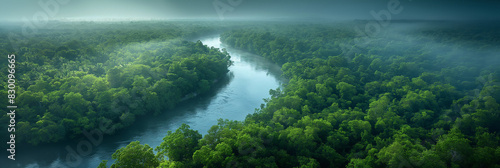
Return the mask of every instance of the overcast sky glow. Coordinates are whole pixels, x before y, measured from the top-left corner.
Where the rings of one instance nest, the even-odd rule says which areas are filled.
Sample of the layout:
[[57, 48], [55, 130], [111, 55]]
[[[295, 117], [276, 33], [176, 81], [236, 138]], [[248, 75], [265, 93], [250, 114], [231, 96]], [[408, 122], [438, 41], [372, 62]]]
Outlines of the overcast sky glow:
[[[222, 13], [222, 17], [226, 19], [239, 18], [267, 19], [272, 18], [317, 18], [341, 20], [364, 19], [373, 19], [369, 11], [387, 10], [387, 5], [391, 0], [228, 0], [106, 0], [0, 0], [2, 7], [0, 11], [0, 21], [21, 21], [23, 17], [33, 21], [33, 16], [40, 12], [48, 13], [39, 2], [46, 3], [67, 1], [66, 4], [57, 3], [58, 8], [48, 4], [49, 11], [57, 11], [48, 19], [83, 19], [87, 20], [113, 18], [143, 18], [166, 19], [221, 19], [213, 2], [218, 2], [220, 8], [231, 9]], [[425, 19], [440, 20], [444, 19], [461, 20], [500, 20], [500, 1], [476, 0], [447, 0], [443, 1], [431, 0], [392, 0], [398, 1], [404, 10], [400, 13], [392, 16], [392, 19]], [[241, 4], [230, 3], [241, 1]]]

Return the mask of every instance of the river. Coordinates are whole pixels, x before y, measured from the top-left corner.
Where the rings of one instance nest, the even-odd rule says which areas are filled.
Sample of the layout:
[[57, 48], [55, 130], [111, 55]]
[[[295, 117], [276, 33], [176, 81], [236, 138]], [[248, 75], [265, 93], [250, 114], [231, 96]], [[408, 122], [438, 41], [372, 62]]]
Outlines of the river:
[[114, 135], [104, 135], [101, 142], [89, 149], [81, 148], [86, 155], [79, 158], [79, 160], [67, 160], [68, 152], [67, 148], [78, 149], [77, 147], [84, 139], [40, 146], [16, 146], [16, 161], [7, 160], [6, 163], [0, 163], [0, 167], [58, 168], [61, 167], [77, 167], [88, 168], [97, 167], [102, 160], [109, 160], [108, 168], [112, 162], [111, 155], [118, 149], [127, 145], [133, 141], [139, 141], [143, 144], [147, 144], [154, 148], [160, 144], [168, 131], [174, 131], [183, 123], [188, 124], [192, 129], [196, 130], [204, 136], [212, 125], [216, 125], [219, 118], [242, 121], [249, 114], [253, 113], [256, 108], [260, 107], [260, 104], [264, 103], [263, 99], [269, 97], [269, 90], [278, 88], [285, 80], [280, 77], [281, 75], [280, 67], [261, 57], [250, 53], [225, 46], [220, 41], [218, 35], [199, 38], [204, 44], [210, 47], [222, 48], [226, 48], [234, 64], [229, 68], [230, 70], [226, 78], [220, 80], [210, 92], [185, 101], [181, 103], [174, 109], [156, 116], [142, 116], [131, 126], [118, 132]]

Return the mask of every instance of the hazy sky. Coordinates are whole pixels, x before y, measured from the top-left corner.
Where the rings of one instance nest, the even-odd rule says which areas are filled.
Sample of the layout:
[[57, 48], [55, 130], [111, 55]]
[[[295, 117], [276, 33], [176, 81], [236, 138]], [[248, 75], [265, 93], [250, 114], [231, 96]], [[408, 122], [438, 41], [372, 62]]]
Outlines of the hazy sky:
[[[115, 0], [1, 0], [0, 20], [20, 20], [24, 17], [32, 21], [34, 16], [47, 16], [51, 19], [72, 18], [88, 19], [97, 18], [160, 18], [164, 19], [203, 18], [221, 19], [213, 3], [219, 4], [221, 8], [233, 10], [219, 13], [224, 19], [237, 18], [280, 18], [284, 17], [297, 18], [309, 18], [314, 17], [345, 20], [358, 19], [372, 19], [370, 11], [376, 11], [387, 10], [387, 5], [391, 0], [240, 0], [240, 4], [230, 3], [228, 2], [239, 2], [236, 0]], [[393, 19], [465, 19], [469, 20], [480, 19], [500, 19], [500, 0], [493, 1], [483, 0], [448, 0], [444, 1], [432, 0], [392, 0], [399, 2], [403, 9], [400, 13], [391, 15]], [[66, 4], [57, 3], [58, 9], [50, 5], [46, 9], [57, 12], [49, 13], [45, 11], [43, 5], [38, 3], [62, 2], [67, 1]]]

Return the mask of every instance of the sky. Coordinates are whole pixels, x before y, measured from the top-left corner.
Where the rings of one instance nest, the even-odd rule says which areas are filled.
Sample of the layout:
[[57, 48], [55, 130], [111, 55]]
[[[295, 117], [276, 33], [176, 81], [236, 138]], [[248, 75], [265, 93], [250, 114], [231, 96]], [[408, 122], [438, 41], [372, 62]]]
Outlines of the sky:
[[388, 4], [399, 4], [400, 12], [390, 14], [392, 19], [446, 20], [500, 20], [500, 0], [412, 0], [0, 0], [0, 21], [15, 21], [42, 19], [47, 18], [52, 20], [63, 19], [81, 19], [85, 20], [114, 19], [125, 19], [129, 18], [142, 19], [216, 19], [220, 20], [229, 19], [243, 19], [316, 18], [338, 20], [369, 19], [375, 18], [370, 14], [371, 10], [376, 13], [389, 9]]

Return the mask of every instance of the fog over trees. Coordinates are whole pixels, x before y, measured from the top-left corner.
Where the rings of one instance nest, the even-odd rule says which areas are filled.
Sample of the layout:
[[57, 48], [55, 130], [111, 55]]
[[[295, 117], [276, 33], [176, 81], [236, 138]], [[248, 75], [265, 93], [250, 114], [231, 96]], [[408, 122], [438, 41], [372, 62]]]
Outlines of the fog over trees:
[[[15, 55], [16, 104], [15, 133], [5, 129], [0, 130], [0, 140], [8, 142], [14, 134], [17, 146], [62, 145], [94, 136], [117, 136], [145, 119], [167, 113], [198, 96], [208, 94], [220, 85], [220, 81], [231, 76], [232, 57], [226, 48], [247, 52], [272, 62], [281, 68], [282, 76], [286, 81], [281, 87], [269, 90], [269, 97], [262, 97], [263, 103], [241, 121], [229, 120], [221, 113], [217, 123], [213, 123], [208, 132], [201, 132], [186, 122], [166, 133], [157, 147], [137, 140], [128, 141], [110, 156], [91, 159], [102, 161], [99, 167], [396, 167], [500, 167], [500, 48], [500, 2], [483, 0], [441, 1], [388, 0], [384, 1], [355, 0], [317, 1], [254, 0], [193, 0], [99, 1], [43, 0], [38, 2], [18, 1], [1, 2], [7, 7], [0, 11], [0, 55]], [[12, 105], [8, 100], [9, 61], [1, 61], [0, 82], [4, 87], [0, 92], [0, 106]], [[221, 49], [207, 46], [197, 39], [208, 35], [217, 35], [223, 45]], [[3, 127], [12, 123], [8, 108], [0, 108], [0, 122]], [[25, 166], [29, 163], [8, 160], [12, 165]], [[49, 167], [70, 161], [50, 161]], [[103, 122], [111, 129], [102, 130]], [[34, 164], [44, 164], [42, 159]]]

